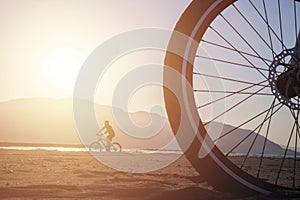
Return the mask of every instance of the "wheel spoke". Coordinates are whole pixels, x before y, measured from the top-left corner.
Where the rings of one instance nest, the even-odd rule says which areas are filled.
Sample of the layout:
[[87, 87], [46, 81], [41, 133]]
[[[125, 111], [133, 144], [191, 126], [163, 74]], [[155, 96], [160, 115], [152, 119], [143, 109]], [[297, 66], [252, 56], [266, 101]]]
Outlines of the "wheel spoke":
[[[263, 147], [262, 154], [261, 154], [259, 166], [257, 174], [257, 178], [259, 178], [260, 173], [263, 159], [264, 154], [267, 140], [268, 139], [269, 131], [271, 123], [272, 117], [274, 115], [273, 110], [273, 108], [272, 108], [270, 117], [268, 123], [266, 134], [265, 139], [264, 137], [264, 142]], [[275, 99], [274, 98], [273, 104], [275, 103]]]
[[[259, 37], [263, 42], [264, 43], [265, 43], [267, 47], [271, 50], [273, 58], [274, 58], [275, 53], [276, 54], [273, 49], [273, 45], [270, 37], [270, 46], [263, 37], [250, 22], [240, 10], [233, 4], [233, 6], [235, 9], [246, 22]], [[258, 56], [261, 59], [266, 60], [262, 58]], [[269, 36], [270, 34], [270, 29], [269, 31]]]
[[261, 58], [259, 54], [251, 44], [242, 36], [239, 32], [228, 20], [228, 19], [221, 14], [220, 15], [223, 19], [231, 28], [247, 45], [256, 55], [260, 57], [262, 61], [266, 64], [267, 67], [269, 67], [269, 65], [266, 61]]
[[[274, 108], [278, 106], [279, 105], [281, 104], [279, 103], [278, 103], [271, 108], [269, 108], [265, 110], [251, 118], [237, 126], [225, 133], [213, 141], [216, 142], [224, 137], [228, 135], [234, 131], [247, 124], [255, 119], [259, 117], [270, 110], [274, 107]], [[284, 106], [282, 105], [281, 105], [280, 108]]]
[[[233, 65], [241, 67], [244, 67], [253, 69], [253, 65], [247, 65], [239, 63], [234, 62], [221, 59], [213, 58], [204, 56], [196, 55], [196, 58], [200, 58], [214, 61], [219, 62], [220, 62]], [[256, 67], [254, 67], [258, 70], [269, 72], [269, 70], [267, 69]]]
[[[212, 104], [225, 99], [231, 97], [235, 95], [236, 94], [231, 93], [233, 94], [229, 94], [225, 96], [220, 98], [213, 101], [197, 107], [197, 109], [200, 109]], [[237, 93], [242, 92], [246, 90], [250, 89], [256, 86], [258, 86], [263, 83], [267, 82], [267, 80], [260, 82], [256, 84], [254, 84], [245, 88], [241, 89], [242, 90], [237, 91]]]
[[[227, 157], [239, 146], [248, 138], [258, 129], [259, 129], [256, 135], [256, 138], [259, 133], [261, 129], [262, 125], [265, 121], [264, 119], [263, 123], [262, 123], [254, 129], [245, 137], [237, 144], [227, 152], [225, 156]], [[250, 145], [250, 149], [251, 151], [251, 147]], [[248, 153], [247, 154], [248, 156]], [[243, 167], [243, 164], [242, 165]]]
[[263, 4], [264, 10], [266, 21], [268, 28], [269, 42], [270, 40], [271, 49], [273, 57], [274, 58], [276, 54], [273, 49], [272, 36], [271, 38], [270, 27], [271, 27], [269, 23], [268, 15], [265, 3], [265, 0], [263, 0]]
[[[242, 169], [244, 165], [246, 162], [247, 158], [248, 158], [250, 153], [259, 134], [262, 128], [263, 124], [261, 124], [260, 130], [256, 133], [255, 137], [252, 142], [249, 149], [248, 150], [246, 155], [244, 159], [243, 160], [242, 164], [240, 168]], [[284, 106], [282, 104], [280, 107], [276, 109], [274, 113], [271, 112], [271, 114], [268, 118], [268, 115], [269, 113], [266, 114], [267, 119], [266, 117], [263, 121], [263, 123], [264, 123], [271, 118], [273, 114], [274, 114], [278, 111]], [[274, 108], [274, 106], [271, 106], [273, 107], [269, 108], [273, 110]], [[270, 111], [269, 109], [268, 113]]]
[[268, 79], [253, 63], [242, 54], [240, 53], [239, 52], [227, 39], [222, 36], [222, 34], [220, 34], [217, 30], [210, 26], [211, 29], [229, 45], [234, 49], [235, 49], [236, 52], [240, 54], [238, 55], [241, 55], [243, 59], [244, 59], [251, 65], [253, 69], [257, 70], [264, 78]]
[[[275, 100], [274, 100], [270, 107], [270, 108], [267, 113], [263, 121], [245, 137], [237, 144], [229, 151], [226, 154], [226, 156], [229, 156], [230, 154], [231, 153], [239, 146], [248, 138], [258, 129], [259, 129], [256, 135], [258, 135], [263, 125], [268, 118], [267, 118], [269, 114], [270, 110], [274, 108]], [[251, 150], [251, 147], [250, 148]]]
[[283, 42], [283, 41], [277, 34], [274, 30], [269, 24], [259, 11], [257, 7], [255, 6], [251, 0], [249, 1], [252, 6], [256, 11], [258, 14], [266, 24], [268, 27], [268, 29], [270, 29], [277, 39], [278, 39], [285, 49], [287, 49]]
[[299, 129], [300, 127], [298, 120], [298, 118], [295, 113], [294, 110], [290, 109], [290, 111], [294, 120], [294, 122], [296, 126], [297, 129]]
[[[297, 126], [295, 137], [295, 141], [294, 156], [294, 164], [293, 179], [293, 187], [295, 187], [295, 183], [296, 181], [295, 179], [296, 175], [297, 159], [297, 150], [298, 152], [297, 147], [298, 138], [297, 140], [298, 136], [297, 136], [299, 133], [299, 129]], [[299, 109], [297, 112], [297, 118], [296, 116], [297, 120], [297, 124], [298, 123], [299, 115]]]
[[296, 1], [294, 1], [294, 16], [295, 30], [295, 34], [296, 40], [297, 42], [298, 31], [298, 27], [297, 20], [298, 22], [297, 18], [297, 14]]
[[[255, 93], [252, 92], [246, 92], [230, 91], [226, 91], [210, 90], [194, 90], [194, 92], [203, 93], [214, 93], [229, 94], [233, 94], [246, 95], [250, 95]], [[273, 94], [267, 93], [257, 93], [254, 95], [269, 96], [273, 96]], [[268, 86], [263, 86], [266, 87]]]
[[280, 0], [278, 0], [278, 11], [279, 19], [280, 33], [280, 41], [282, 46], [282, 50], [284, 50], [285, 49], [283, 41], [283, 35], [282, 26], [282, 22], [281, 7]]
[[[240, 83], [252, 85], [258, 85], [255, 83], [246, 81], [234, 79], [225, 77], [218, 76], [206, 74], [201, 73], [197, 72], [192, 73], [195, 75], [197, 75], [207, 77], [219, 79], [229, 81]], [[264, 85], [259, 84], [259, 86], [263, 86], [270, 87], [267, 85], [268, 86]]]
[[227, 113], [238, 106], [246, 101], [261, 91], [267, 87], [262, 87], [262, 88], [253, 93], [242, 100], [225, 111], [213, 118], [211, 121], [207, 122], [204, 124], [205, 126], [215, 120], [222, 116], [226, 113]]
[[213, 46], [214, 46], [226, 49], [226, 50], [230, 50], [235, 52], [237, 51], [239, 53], [249, 56], [260, 59], [262, 59], [268, 62], [272, 63], [274, 61], [267, 58], [260, 57], [256, 55], [249, 53], [239, 50], [236, 50], [232, 48], [221, 45], [210, 41], [202, 40], [201, 41], [201, 42], [209, 44]]
[[281, 162], [277, 175], [275, 182], [276, 186], [278, 183], [278, 179], [279, 181], [280, 174], [282, 170], [283, 165], [286, 157], [287, 152], [289, 148], [290, 143], [295, 127], [296, 123], [295, 122], [290, 133], [287, 145], [285, 149], [284, 155]]

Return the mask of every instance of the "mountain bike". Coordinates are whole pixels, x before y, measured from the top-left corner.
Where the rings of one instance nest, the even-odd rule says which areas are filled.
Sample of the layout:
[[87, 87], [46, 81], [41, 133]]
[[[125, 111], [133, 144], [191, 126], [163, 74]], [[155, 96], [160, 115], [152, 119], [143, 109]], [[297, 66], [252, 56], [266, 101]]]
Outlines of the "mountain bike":
[[[174, 77], [170, 70], [164, 70], [164, 83], [178, 89], [176, 95], [168, 88], [164, 87], [164, 94], [168, 116], [172, 129], [175, 134], [180, 130], [180, 123], [186, 123], [186, 130], [196, 131], [196, 136], [185, 152], [186, 156], [198, 172], [210, 182], [214, 187], [224, 190], [243, 193], [258, 193], [270, 196], [300, 197], [300, 154], [299, 150], [300, 132], [299, 120], [300, 108], [300, 39], [299, 35], [300, 19], [300, 0], [194, 0], [186, 9], [177, 23], [167, 49], [165, 60], [165, 65], [170, 67], [182, 76]], [[277, 145], [279, 154], [276, 158], [268, 156], [268, 141]], [[214, 144], [204, 157], [199, 156], [200, 149], [208, 143]], [[238, 156], [232, 156], [241, 146], [247, 147], [246, 151]], [[227, 141], [233, 141], [228, 149], [221, 149]], [[179, 40], [178, 33], [184, 34], [187, 38]], [[249, 130], [248, 134], [239, 134], [241, 129]], [[174, 53], [173, 48], [177, 47], [181, 55]], [[179, 145], [184, 147], [184, 141], [178, 140]], [[252, 151], [260, 151], [254, 158]], [[224, 124], [224, 128], [217, 129], [220, 124]], [[193, 121], [199, 123], [193, 126]], [[233, 140], [225, 140], [229, 137]]]
[[117, 142], [112, 142], [109, 140], [107, 138], [104, 133], [100, 133], [102, 132], [96, 134], [98, 137], [97, 141], [91, 143], [89, 147], [89, 151], [92, 152], [105, 152], [103, 151], [110, 152], [121, 152], [122, 150], [122, 149], [121, 145]]

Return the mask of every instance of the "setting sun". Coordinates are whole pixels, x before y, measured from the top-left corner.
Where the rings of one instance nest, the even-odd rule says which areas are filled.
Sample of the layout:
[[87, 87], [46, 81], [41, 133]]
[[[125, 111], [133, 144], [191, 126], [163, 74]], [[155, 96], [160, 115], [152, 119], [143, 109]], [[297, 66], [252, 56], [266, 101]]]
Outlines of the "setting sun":
[[47, 54], [46, 54], [44, 59], [43, 62], [43, 67], [44, 71], [46, 74], [47, 81], [50, 86], [58, 87], [58, 86], [62, 88], [68, 89], [74, 85], [77, 75], [84, 60], [83, 56], [80, 55], [75, 49], [58, 47], [58, 48], [51, 51]]

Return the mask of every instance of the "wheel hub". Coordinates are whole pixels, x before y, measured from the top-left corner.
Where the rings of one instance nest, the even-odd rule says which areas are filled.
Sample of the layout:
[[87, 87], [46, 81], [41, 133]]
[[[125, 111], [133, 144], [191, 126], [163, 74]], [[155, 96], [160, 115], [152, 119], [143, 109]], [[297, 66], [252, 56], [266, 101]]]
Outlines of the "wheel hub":
[[269, 74], [269, 81], [271, 88], [272, 92], [277, 98], [281, 103], [289, 107], [294, 110], [300, 110], [299, 100], [300, 94], [300, 61], [299, 63], [300, 55], [300, 48], [293, 48], [289, 49], [283, 51], [275, 57], [270, 67]]

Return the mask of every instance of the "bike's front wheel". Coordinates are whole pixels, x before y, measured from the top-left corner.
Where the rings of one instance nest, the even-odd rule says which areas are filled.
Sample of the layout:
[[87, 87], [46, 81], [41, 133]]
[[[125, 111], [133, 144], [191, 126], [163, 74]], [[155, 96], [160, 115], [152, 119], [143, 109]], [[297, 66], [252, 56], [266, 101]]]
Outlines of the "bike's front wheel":
[[90, 144], [89, 149], [90, 152], [101, 152], [102, 150], [101, 144], [98, 142], [94, 142]]

